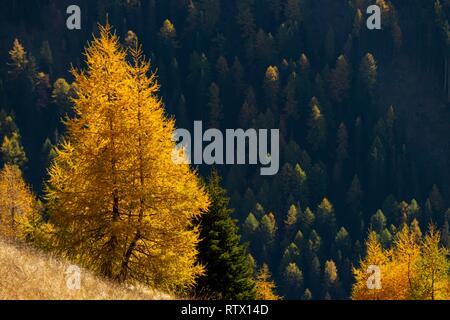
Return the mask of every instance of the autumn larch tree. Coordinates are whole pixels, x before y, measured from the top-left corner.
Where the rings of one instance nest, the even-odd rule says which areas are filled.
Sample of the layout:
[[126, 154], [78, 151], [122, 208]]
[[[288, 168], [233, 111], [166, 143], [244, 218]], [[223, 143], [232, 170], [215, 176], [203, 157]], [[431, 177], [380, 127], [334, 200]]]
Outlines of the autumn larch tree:
[[258, 274], [256, 280], [256, 300], [280, 300], [280, 298], [276, 292], [276, 286], [275, 282], [271, 278], [271, 274], [268, 265], [264, 263]]
[[[430, 225], [428, 233], [423, 240], [416, 219], [409, 228], [405, 223], [395, 237], [393, 247], [385, 250], [380, 243], [375, 232], [371, 232], [367, 241], [367, 256], [361, 263], [359, 268], [354, 269], [355, 281], [352, 294], [352, 299], [367, 299], [402, 300], [413, 299], [426, 300], [449, 299], [448, 287], [450, 276], [449, 271], [448, 250], [440, 245], [440, 236], [434, 226]], [[381, 287], [375, 288], [369, 288], [367, 283], [371, 282], [369, 267], [379, 267]]]
[[211, 204], [207, 212], [204, 213], [199, 220], [200, 234], [201, 240], [199, 244], [199, 253], [198, 258], [201, 264], [205, 266], [205, 275], [199, 278], [196, 289], [199, 294], [218, 299], [229, 300], [251, 300], [255, 299], [255, 284], [253, 278], [253, 271], [248, 262], [248, 255], [245, 247], [240, 243], [240, 239], [236, 222], [231, 216], [233, 210], [229, 208], [229, 200], [226, 195], [226, 191], [220, 186], [220, 177], [217, 171], [214, 169], [209, 179], [206, 188], [211, 200]]
[[[353, 271], [355, 279], [355, 283], [352, 289], [352, 299], [357, 300], [374, 300], [385, 299], [390, 295], [386, 293], [385, 286], [386, 282], [384, 279], [387, 274], [389, 258], [379, 241], [377, 235], [374, 231], [371, 231], [366, 242], [366, 255], [365, 259], [361, 261], [358, 268], [354, 268]], [[376, 275], [369, 272], [373, 271], [368, 267], [375, 266], [380, 272], [383, 277], [382, 287], [377, 287], [376, 279], [377, 281]], [[374, 276], [372, 284], [374, 288], [369, 288], [368, 284], [369, 276]]]
[[432, 225], [424, 240], [421, 249], [421, 257], [418, 262], [417, 266], [418, 270], [418, 278], [416, 290], [414, 294], [418, 299], [427, 300], [434, 300], [449, 299], [448, 287], [450, 279], [450, 263], [448, 259], [449, 253], [447, 249], [440, 246], [440, 234]]
[[268, 105], [273, 111], [277, 111], [277, 100], [280, 87], [280, 76], [278, 68], [275, 66], [269, 66], [265, 72], [264, 85]]
[[341, 298], [341, 287], [339, 277], [338, 270], [334, 261], [333, 260], [329, 260], [325, 262], [324, 269], [324, 295], [325, 299], [337, 299]]
[[77, 96], [74, 101], [76, 116], [65, 121], [67, 132], [64, 142], [57, 148], [57, 154], [49, 171], [49, 177], [46, 187], [46, 199], [51, 221], [56, 230], [55, 246], [70, 258], [107, 277], [123, 281], [132, 279], [169, 290], [194, 285], [196, 277], [203, 273], [203, 268], [196, 263], [198, 232], [191, 221], [207, 209], [209, 202], [196, 174], [186, 165], [174, 160], [174, 156], [185, 157], [181, 149], [178, 155], [174, 154], [175, 143], [172, 139], [175, 123], [166, 117], [162, 103], [157, 95], [158, 85], [155, 80], [155, 74], [148, 75], [150, 66], [142, 56], [140, 48], [130, 50], [131, 62], [127, 63], [127, 52], [119, 44], [117, 36], [111, 32], [111, 26], [100, 27], [100, 37], [93, 40], [86, 50], [87, 71], [73, 71], [77, 88]]
[[334, 239], [336, 235], [337, 231], [336, 220], [335, 212], [333, 206], [326, 197], [318, 206], [316, 214], [317, 218], [317, 224], [319, 233], [327, 240]]
[[269, 212], [268, 214], [264, 215], [261, 219], [260, 225], [259, 229], [262, 249], [263, 260], [268, 261], [272, 255], [274, 250], [277, 231], [278, 229], [276, 219], [273, 213]]
[[24, 223], [34, 216], [35, 212], [37, 209], [37, 202], [29, 187], [23, 179], [21, 170], [15, 165], [6, 164], [0, 172], [0, 236], [9, 239], [16, 238], [14, 239], [22, 238], [22, 224]]
[[14, 77], [16, 77], [20, 74], [26, 70], [29, 64], [28, 56], [23, 46], [17, 38], [16, 38], [13, 43], [13, 47], [12, 48], [9, 52], [11, 62], [9, 64], [11, 68], [12, 69], [8, 72]]
[[321, 111], [318, 99], [315, 97], [313, 97], [310, 102], [310, 112], [308, 124], [308, 129], [307, 140], [311, 147], [314, 152], [320, 149], [326, 141], [326, 136], [327, 132], [326, 127], [326, 122], [324, 117]]
[[298, 220], [299, 212], [297, 207], [293, 204], [292, 204], [289, 209], [285, 220], [284, 221], [284, 236], [283, 247], [284, 247], [291, 241], [293, 236], [294, 236], [296, 230], [295, 229], [298, 224]]
[[169, 46], [172, 50], [178, 46], [178, 43], [176, 39], [177, 35], [176, 29], [172, 22], [168, 19], [166, 19], [163, 23], [159, 33], [159, 36], [162, 40], [164, 45]]
[[397, 292], [403, 295], [404, 299], [411, 299], [416, 286], [416, 280], [417, 274], [416, 269], [420, 254], [420, 245], [419, 240], [406, 224], [404, 224], [401, 229], [395, 237], [393, 255], [394, 263], [398, 266], [402, 266], [405, 272], [399, 273], [397, 276]]
[[301, 295], [303, 291], [303, 284], [304, 280], [302, 271], [300, 270], [298, 266], [295, 262], [291, 262], [286, 266], [282, 275], [282, 280], [281, 285], [282, 283], [283, 290], [286, 294], [286, 298], [293, 299], [297, 299], [301, 298]]

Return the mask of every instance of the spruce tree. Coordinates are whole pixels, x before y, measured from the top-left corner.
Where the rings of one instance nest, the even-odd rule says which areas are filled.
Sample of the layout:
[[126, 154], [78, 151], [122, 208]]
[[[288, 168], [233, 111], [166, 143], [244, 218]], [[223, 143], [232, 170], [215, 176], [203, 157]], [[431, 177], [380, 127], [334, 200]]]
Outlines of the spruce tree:
[[213, 170], [206, 186], [206, 189], [210, 196], [211, 204], [208, 211], [203, 214], [199, 222], [201, 242], [199, 244], [199, 253], [198, 258], [200, 263], [204, 265], [206, 269], [205, 275], [198, 280], [196, 290], [200, 295], [204, 294], [218, 299], [229, 300], [250, 300], [255, 299], [255, 284], [252, 275], [253, 271], [248, 262], [248, 258], [246, 250], [244, 246], [240, 244], [240, 238], [236, 221], [232, 219], [231, 215], [234, 210], [229, 208], [229, 199], [226, 194], [226, 190], [221, 187], [220, 182], [220, 177], [217, 171]]

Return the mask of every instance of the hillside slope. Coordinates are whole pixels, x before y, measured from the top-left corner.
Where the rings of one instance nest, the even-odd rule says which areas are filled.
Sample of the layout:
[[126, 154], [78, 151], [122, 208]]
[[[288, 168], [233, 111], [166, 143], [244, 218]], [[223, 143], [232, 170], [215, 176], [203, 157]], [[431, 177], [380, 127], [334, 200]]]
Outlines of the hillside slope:
[[395, 67], [387, 66], [380, 69], [380, 86], [378, 96], [380, 113], [384, 113], [389, 106], [395, 106], [396, 113], [403, 123], [408, 144], [416, 160], [420, 166], [420, 172], [425, 172], [421, 176], [421, 183], [426, 185], [426, 188], [431, 189], [432, 184], [438, 184], [446, 199], [450, 196], [450, 188], [446, 182], [450, 180], [450, 144], [448, 132], [450, 128], [450, 109], [442, 97], [442, 90], [439, 89], [438, 80], [426, 73], [418, 71], [414, 65], [407, 56], [403, 56]]
[[24, 245], [7, 243], [0, 238], [0, 300], [151, 300], [170, 299], [170, 296], [161, 293], [140, 288], [129, 288], [112, 283], [93, 274], [81, 268], [80, 284], [79, 289], [72, 290], [68, 288], [67, 283], [72, 279], [73, 271], [70, 263], [61, 260], [38, 252]]

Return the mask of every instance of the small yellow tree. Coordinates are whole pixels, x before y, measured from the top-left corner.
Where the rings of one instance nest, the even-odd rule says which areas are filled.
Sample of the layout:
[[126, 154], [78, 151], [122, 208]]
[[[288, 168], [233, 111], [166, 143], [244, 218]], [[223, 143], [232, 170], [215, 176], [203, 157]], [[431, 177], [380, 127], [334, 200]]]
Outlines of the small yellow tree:
[[22, 45], [18, 39], [16, 38], [13, 43], [13, 47], [12, 48], [9, 52], [11, 62], [9, 64], [11, 67], [10, 73], [14, 76], [16, 76], [22, 72], [26, 70], [27, 67], [29, 62], [27, 57], [27, 53]]
[[396, 288], [397, 296], [401, 299], [412, 299], [411, 295], [416, 286], [417, 278], [417, 271], [416, 266], [420, 256], [420, 244], [418, 241], [417, 237], [405, 223], [400, 232], [396, 235], [393, 252], [392, 263], [393, 267], [391, 271], [396, 270], [398, 271], [395, 277], [397, 283]]
[[[375, 232], [371, 231], [366, 242], [367, 254], [365, 259], [360, 262], [359, 268], [353, 268], [353, 272], [355, 279], [355, 283], [352, 290], [352, 298], [355, 300], [375, 300], [386, 299], [388, 296], [385, 285], [386, 281], [385, 277], [387, 274], [387, 266], [389, 262], [389, 257], [390, 253], [385, 251], [382, 247]], [[369, 285], [370, 277], [377, 276], [371, 272], [375, 271], [374, 267], [378, 269], [381, 283], [372, 283], [373, 287]], [[381, 286], [377, 285], [381, 284]]]
[[31, 217], [37, 213], [36, 199], [23, 179], [21, 170], [17, 166], [7, 164], [0, 172], [0, 236], [11, 239], [12, 238], [21, 238], [22, 234], [22, 230], [21, 225]]
[[[417, 221], [409, 228], [405, 224], [396, 235], [393, 248], [389, 250], [383, 249], [379, 243], [375, 233], [371, 232], [367, 241], [367, 256], [361, 263], [359, 268], [354, 268], [355, 282], [352, 292], [352, 298], [365, 300], [378, 299], [390, 300], [429, 299], [449, 299], [450, 265], [448, 258], [448, 250], [440, 246], [440, 236], [433, 226], [430, 226], [430, 230], [422, 241]], [[378, 288], [371, 288], [367, 281], [370, 275], [366, 273], [370, 265], [379, 267], [381, 284]]]
[[421, 251], [421, 256], [417, 263], [418, 273], [418, 279], [414, 294], [415, 298], [423, 300], [446, 300], [450, 298], [448, 294], [448, 289], [450, 281], [450, 263], [448, 259], [449, 250], [440, 246], [440, 235], [433, 225], [432, 225], [424, 239]]
[[[150, 65], [142, 57], [141, 51], [138, 47], [128, 52], [119, 45], [118, 39], [109, 25], [100, 28], [100, 37], [94, 39], [86, 50], [87, 72], [73, 72], [78, 90], [74, 101], [76, 117], [65, 121], [67, 132], [65, 142], [58, 148], [56, 157], [50, 169], [46, 195], [51, 221], [57, 231], [56, 247], [71, 258], [107, 277], [123, 281], [133, 279], [168, 290], [194, 285], [197, 276], [203, 272], [203, 267], [196, 264], [198, 231], [192, 224], [193, 218], [198, 217], [202, 210], [207, 211], [209, 200], [197, 177], [187, 164], [175, 164], [172, 159], [174, 122], [166, 117], [163, 106], [157, 95], [158, 86], [154, 74], [148, 76]], [[127, 63], [127, 53], [132, 57], [132, 63]]]
[[257, 276], [256, 283], [256, 300], [278, 300], [282, 299], [275, 293], [276, 286], [275, 282], [271, 278], [271, 274], [267, 265], [268, 264], [263, 264], [263, 265], [259, 272]]

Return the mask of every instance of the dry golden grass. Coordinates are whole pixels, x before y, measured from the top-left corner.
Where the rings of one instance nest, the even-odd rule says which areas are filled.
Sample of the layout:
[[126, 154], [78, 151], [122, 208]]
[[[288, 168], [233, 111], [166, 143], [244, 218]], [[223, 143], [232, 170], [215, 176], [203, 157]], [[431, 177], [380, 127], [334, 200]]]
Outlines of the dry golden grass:
[[126, 287], [103, 279], [81, 268], [81, 280], [79, 289], [69, 289], [67, 285], [73, 273], [69, 273], [71, 264], [62, 260], [39, 252], [22, 244], [10, 243], [0, 239], [0, 300], [153, 300], [170, 299], [170, 296], [151, 290], [135, 287]]

